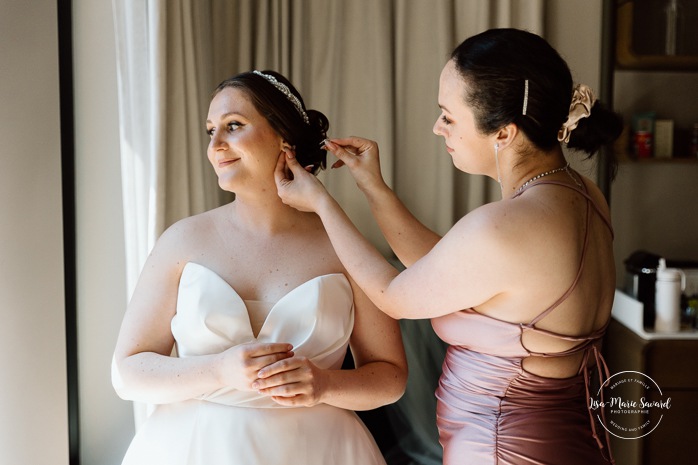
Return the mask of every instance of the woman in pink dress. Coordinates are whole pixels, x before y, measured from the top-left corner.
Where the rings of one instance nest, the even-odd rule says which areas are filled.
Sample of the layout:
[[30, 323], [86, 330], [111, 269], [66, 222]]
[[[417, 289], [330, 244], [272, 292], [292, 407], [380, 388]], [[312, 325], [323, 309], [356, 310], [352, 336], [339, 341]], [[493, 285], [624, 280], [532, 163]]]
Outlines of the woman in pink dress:
[[[318, 180], [304, 172], [291, 150], [279, 159], [276, 174], [278, 193], [286, 204], [318, 214], [343, 265], [379, 309], [396, 318], [430, 318], [437, 335], [449, 344], [438, 389], [437, 421], [446, 464], [497, 464], [501, 465], [602, 464], [613, 460], [602, 428], [595, 423], [587, 407], [589, 379], [604, 366], [598, 349], [610, 318], [615, 285], [615, 276], [609, 207], [595, 183], [573, 170], [565, 159], [561, 144], [591, 154], [620, 135], [621, 118], [604, 108], [585, 85], [574, 86], [569, 68], [559, 54], [540, 36], [514, 29], [497, 29], [471, 37], [457, 47], [441, 73], [438, 100], [441, 113], [432, 130], [442, 138], [457, 170], [492, 177], [501, 187], [502, 199], [475, 209], [458, 221], [442, 239], [412, 216], [380, 176], [377, 143], [356, 137], [329, 140], [325, 146], [347, 166], [366, 196], [383, 233], [406, 269], [399, 273], [360, 234]], [[285, 167], [290, 167], [294, 179], [285, 174]]]

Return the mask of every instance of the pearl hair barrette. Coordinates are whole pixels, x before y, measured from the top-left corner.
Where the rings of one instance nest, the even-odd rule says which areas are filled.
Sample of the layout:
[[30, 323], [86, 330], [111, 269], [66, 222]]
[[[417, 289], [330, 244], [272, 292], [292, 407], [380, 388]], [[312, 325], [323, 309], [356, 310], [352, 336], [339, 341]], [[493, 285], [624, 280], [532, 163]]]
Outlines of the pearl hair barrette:
[[529, 81], [527, 78], [525, 81], [524, 95], [523, 104], [522, 115], [526, 115], [527, 114], [527, 110], [529, 91]]

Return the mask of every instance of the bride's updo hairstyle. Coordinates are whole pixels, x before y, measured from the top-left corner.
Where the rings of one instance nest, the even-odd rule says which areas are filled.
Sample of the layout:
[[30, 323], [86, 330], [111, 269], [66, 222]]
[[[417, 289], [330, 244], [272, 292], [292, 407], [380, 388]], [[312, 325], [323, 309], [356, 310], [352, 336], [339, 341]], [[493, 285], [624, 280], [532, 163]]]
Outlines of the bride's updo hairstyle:
[[321, 147], [321, 143], [326, 137], [329, 126], [328, 118], [319, 111], [306, 109], [302, 97], [295, 87], [282, 75], [274, 71], [266, 70], [241, 73], [220, 83], [213, 93], [212, 98], [225, 88], [236, 88], [245, 92], [258, 112], [265, 117], [275, 131], [288, 143], [295, 148], [296, 157], [301, 166], [313, 165], [312, 172], [315, 174], [326, 166], [326, 151]]
[[[490, 135], [510, 123], [514, 123], [527, 137], [533, 145], [542, 150], [551, 150], [560, 140], [557, 135], [567, 120], [575, 90], [570, 70], [565, 61], [544, 39], [533, 33], [515, 29], [491, 29], [467, 39], [454, 50], [451, 57], [466, 86], [464, 100], [473, 110], [478, 130], [483, 134]], [[622, 129], [622, 118], [608, 109], [597, 100], [589, 103], [589, 116], [579, 119], [575, 128], [571, 129], [566, 143], [569, 148], [585, 151], [591, 158], [602, 145], [609, 144], [619, 136]]]

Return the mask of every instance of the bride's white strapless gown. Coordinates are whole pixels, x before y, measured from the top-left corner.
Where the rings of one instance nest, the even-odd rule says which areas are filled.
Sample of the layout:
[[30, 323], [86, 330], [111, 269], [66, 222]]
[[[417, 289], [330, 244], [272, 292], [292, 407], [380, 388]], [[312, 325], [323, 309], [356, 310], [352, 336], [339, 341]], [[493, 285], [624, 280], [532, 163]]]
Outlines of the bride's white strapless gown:
[[[256, 392], [245, 392], [228, 388], [209, 392], [188, 401], [158, 405], [137, 433], [126, 454], [122, 465], [264, 465], [287, 464], [318, 465], [385, 465], [384, 460], [371, 434], [354, 412], [323, 404], [313, 407], [292, 408], [282, 407]], [[354, 321], [353, 297], [350, 285], [343, 274], [332, 274], [316, 277], [294, 288], [272, 307], [255, 339], [245, 303], [231, 286], [210, 269], [194, 263], [187, 263], [180, 280], [176, 313], [171, 324], [180, 358], [221, 352], [232, 346], [249, 341], [291, 343], [296, 354], [305, 356], [322, 369], [340, 369], [345, 356]]]

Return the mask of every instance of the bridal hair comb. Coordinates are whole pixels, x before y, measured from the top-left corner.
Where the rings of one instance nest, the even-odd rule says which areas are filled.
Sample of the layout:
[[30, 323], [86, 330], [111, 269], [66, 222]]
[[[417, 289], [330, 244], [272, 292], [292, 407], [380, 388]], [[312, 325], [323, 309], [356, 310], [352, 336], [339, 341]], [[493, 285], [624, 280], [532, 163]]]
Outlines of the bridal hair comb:
[[291, 92], [288, 86], [278, 81], [274, 76], [267, 74], [261, 72], [257, 70], [254, 70], [253, 73], [262, 77], [275, 87], [278, 90], [283, 93], [290, 102], [294, 105], [306, 124], [309, 124], [309, 120], [307, 114], [304, 109], [298, 97]]

